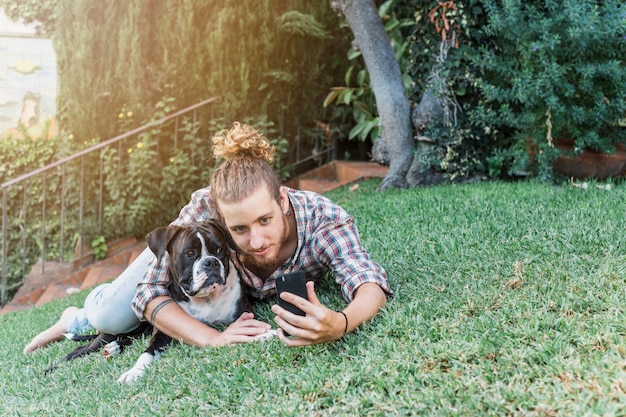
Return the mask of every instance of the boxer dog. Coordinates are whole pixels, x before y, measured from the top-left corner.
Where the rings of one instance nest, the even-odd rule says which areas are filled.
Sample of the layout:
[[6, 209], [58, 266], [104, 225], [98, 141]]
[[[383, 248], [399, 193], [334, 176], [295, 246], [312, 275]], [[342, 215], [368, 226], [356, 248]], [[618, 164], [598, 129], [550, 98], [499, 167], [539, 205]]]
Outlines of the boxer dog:
[[[167, 254], [170, 259], [170, 279], [168, 288], [172, 297], [188, 314], [210, 326], [233, 323], [244, 312], [252, 312], [251, 304], [245, 294], [242, 281], [231, 259], [231, 251], [236, 245], [224, 227], [214, 219], [182, 226], [169, 226], [157, 228], [147, 235], [148, 246], [160, 261]], [[169, 337], [158, 329], [150, 341], [148, 348], [140, 356], [135, 365], [117, 380], [121, 383], [132, 383], [143, 376], [147, 367], [163, 353], [171, 341]], [[118, 353], [119, 344], [115, 341], [105, 346], [105, 355]]]
[[[244, 312], [251, 312], [252, 308], [243, 288], [243, 283], [231, 259], [231, 253], [237, 246], [223, 226], [216, 219], [180, 226], [168, 226], [158, 228], [148, 234], [146, 238], [149, 247], [160, 261], [166, 254], [170, 259], [170, 279], [168, 286], [172, 299], [180, 305], [188, 314], [210, 326], [233, 323]], [[103, 356], [107, 358], [119, 353], [135, 339], [153, 333], [153, 325], [142, 320], [138, 328], [127, 334], [117, 335], [103, 333], [93, 336], [66, 335], [70, 340], [80, 341], [91, 340], [89, 344], [75, 349], [63, 358], [65, 362], [91, 353], [103, 348]], [[164, 353], [171, 340], [169, 336], [157, 330], [153, 335], [147, 348], [141, 355], [133, 367], [117, 380], [121, 383], [131, 383], [141, 378], [150, 364]], [[274, 329], [265, 334], [257, 336], [257, 340], [267, 340], [277, 335]], [[58, 363], [45, 370], [46, 375], [57, 368]]]

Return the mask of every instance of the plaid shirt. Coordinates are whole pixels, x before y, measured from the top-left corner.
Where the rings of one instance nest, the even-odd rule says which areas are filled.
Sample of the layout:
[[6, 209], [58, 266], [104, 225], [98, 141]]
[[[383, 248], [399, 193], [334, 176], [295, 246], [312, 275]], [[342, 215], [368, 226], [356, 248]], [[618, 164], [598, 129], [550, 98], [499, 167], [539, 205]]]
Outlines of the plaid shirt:
[[[248, 293], [252, 298], [265, 299], [275, 294], [275, 279], [288, 272], [304, 270], [309, 279], [318, 280], [331, 273], [341, 288], [344, 298], [348, 301], [352, 300], [355, 290], [364, 283], [377, 283], [388, 295], [392, 294], [384, 269], [371, 259], [367, 251], [362, 247], [358, 231], [353, 219], [346, 211], [330, 200], [316, 193], [287, 188], [287, 192], [296, 217], [298, 237], [297, 247], [293, 255], [270, 276], [264, 281], [239, 263], [235, 262], [246, 284]], [[159, 263], [156, 259], [150, 265], [144, 280], [138, 284], [136, 294], [132, 302], [132, 307], [139, 318], [143, 318], [143, 313], [148, 302], [158, 296], [170, 296], [167, 286], [169, 279], [169, 258], [166, 254]], [[210, 200], [210, 188], [206, 187], [193, 193], [190, 201], [181, 211], [179, 217], [171, 224], [178, 225], [207, 220], [218, 216]]]

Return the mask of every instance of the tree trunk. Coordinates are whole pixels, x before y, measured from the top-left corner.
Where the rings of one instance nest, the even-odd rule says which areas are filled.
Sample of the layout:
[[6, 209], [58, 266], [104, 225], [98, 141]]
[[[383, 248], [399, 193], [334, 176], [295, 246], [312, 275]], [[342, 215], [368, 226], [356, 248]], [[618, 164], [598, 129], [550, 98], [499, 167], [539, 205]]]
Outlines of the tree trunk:
[[380, 119], [381, 136], [375, 143], [372, 150], [373, 159], [380, 163], [389, 164], [389, 170], [379, 189], [402, 188], [407, 186], [406, 176], [413, 159], [413, 135], [410, 117], [410, 107], [404, 88], [399, 64], [396, 58], [388, 36], [373, 0], [330, 0], [330, 4], [333, 9], [343, 14], [354, 35], [356, 46], [360, 49], [370, 76], [371, 86], [375, 96]]

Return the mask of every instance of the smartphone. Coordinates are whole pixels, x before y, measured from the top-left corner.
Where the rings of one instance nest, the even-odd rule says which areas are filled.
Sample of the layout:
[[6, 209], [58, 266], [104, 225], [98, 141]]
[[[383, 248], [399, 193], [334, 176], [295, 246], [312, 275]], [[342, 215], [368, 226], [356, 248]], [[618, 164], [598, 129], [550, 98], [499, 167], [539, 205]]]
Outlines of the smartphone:
[[306, 279], [304, 271], [295, 271], [276, 278], [276, 292], [278, 305], [291, 312], [304, 317], [305, 314], [302, 310], [292, 304], [285, 301], [280, 298], [280, 294], [283, 292], [288, 292], [299, 296], [307, 300], [308, 300], [306, 285]]

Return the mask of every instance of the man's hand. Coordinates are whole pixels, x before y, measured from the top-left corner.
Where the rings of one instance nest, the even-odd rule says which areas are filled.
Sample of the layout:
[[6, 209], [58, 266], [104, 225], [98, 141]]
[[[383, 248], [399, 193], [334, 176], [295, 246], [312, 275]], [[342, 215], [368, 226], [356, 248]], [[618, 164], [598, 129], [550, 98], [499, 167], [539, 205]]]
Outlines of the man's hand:
[[[177, 303], [169, 303], [159, 310], [155, 318], [154, 326], [175, 340], [180, 340], [184, 343], [200, 347], [213, 346], [221, 346], [236, 343], [254, 342], [262, 335], [266, 334], [271, 327], [270, 325], [255, 319], [253, 313], [244, 313], [234, 322], [221, 332], [197, 320], [188, 314]], [[150, 301], [146, 307], [143, 317], [151, 317], [152, 310], [162, 302], [170, 297], [159, 296]]]
[[235, 343], [247, 343], [254, 342], [262, 338], [272, 327], [268, 324], [254, 319], [254, 314], [249, 312], [244, 312], [236, 321], [231, 324], [213, 340], [209, 344], [214, 347], [228, 345]]
[[[351, 332], [363, 322], [374, 316], [386, 302], [386, 297], [383, 291], [377, 284], [367, 283], [360, 286], [356, 292], [353, 300], [344, 311], [345, 315], [327, 308], [320, 303], [315, 293], [314, 282], [310, 281], [306, 283], [309, 301], [290, 293], [281, 294], [282, 299], [296, 306], [306, 313], [305, 317], [291, 313], [277, 305], [272, 306], [272, 311], [276, 314], [275, 321], [280, 328], [278, 334], [281, 341], [290, 347], [310, 345], [327, 342], [339, 339], [344, 335], [344, 331]], [[284, 330], [294, 337], [289, 338], [284, 335]], [[348, 327], [346, 331], [346, 316], [348, 320]]]

